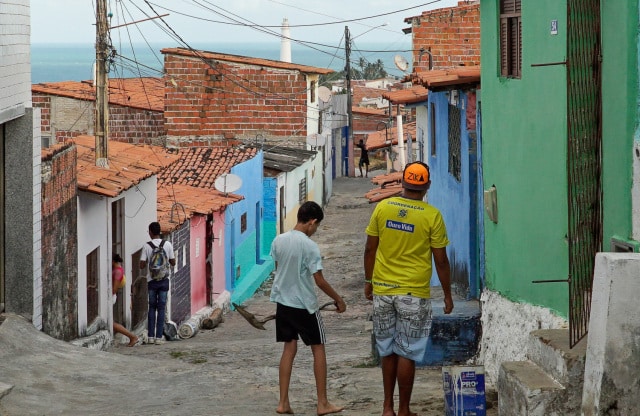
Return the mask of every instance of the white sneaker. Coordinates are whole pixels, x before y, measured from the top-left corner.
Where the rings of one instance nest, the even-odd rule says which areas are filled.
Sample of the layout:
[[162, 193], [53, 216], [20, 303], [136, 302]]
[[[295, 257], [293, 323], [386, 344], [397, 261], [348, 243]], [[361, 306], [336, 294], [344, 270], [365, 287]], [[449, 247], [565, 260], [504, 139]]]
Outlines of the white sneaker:
[[163, 345], [165, 342], [166, 341], [162, 338], [155, 338], [155, 344], [158, 345]]
[[146, 344], [153, 345], [155, 343], [155, 339], [153, 338], [148, 338]]

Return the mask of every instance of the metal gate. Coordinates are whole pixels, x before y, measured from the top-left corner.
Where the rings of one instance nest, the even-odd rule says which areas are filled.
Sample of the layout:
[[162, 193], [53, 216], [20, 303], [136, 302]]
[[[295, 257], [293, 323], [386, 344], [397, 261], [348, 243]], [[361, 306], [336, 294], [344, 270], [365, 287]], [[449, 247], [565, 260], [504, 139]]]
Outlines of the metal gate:
[[600, 36], [600, 0], [568, 0], [567, 73], [567, 113], [568, 121], [567, 162], [568, 188], [569, 306], [570, 346], [575, 346], [588, 332], [595, 253], [602, 248], [602, 231], [601, 132], [601, 59]]

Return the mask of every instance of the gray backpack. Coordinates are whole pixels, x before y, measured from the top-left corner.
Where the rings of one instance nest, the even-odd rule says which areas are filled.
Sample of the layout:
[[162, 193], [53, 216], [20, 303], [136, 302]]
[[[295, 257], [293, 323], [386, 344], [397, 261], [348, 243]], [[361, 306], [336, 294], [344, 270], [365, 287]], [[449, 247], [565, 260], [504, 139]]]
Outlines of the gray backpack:
[[165, 251], [163, 247], [166, 240], [161, 240], [160, 246], [156, 246], [152, 241], [146, 242], [152, 249], [152, 253], [149, 259], [149, 268], [150, 274], [152, 279], [157, 280], [162, 280], [169, 275], [169, 261]]

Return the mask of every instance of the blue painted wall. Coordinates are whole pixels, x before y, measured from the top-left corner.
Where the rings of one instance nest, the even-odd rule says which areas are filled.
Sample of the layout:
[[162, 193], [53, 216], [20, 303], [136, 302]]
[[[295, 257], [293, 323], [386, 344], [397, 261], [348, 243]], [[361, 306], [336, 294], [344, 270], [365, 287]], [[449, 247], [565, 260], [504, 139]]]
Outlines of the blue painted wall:
[[261, 254], [263, 256], [269, 256], [271, 244], [277, 235], [277, 195], [278, 191], [277, 180], [276, 178], [264, 178], [263, 185], [263, 191], [264, 197], [263, 201], [264, 205], [263, 212], [263, 220], [262, 224], [263, 228], [262, 237], [263, 242]]
[[[435, 156], [429, 148], [427, 162], [430, 167], [432, 184], [427, 196], [428, 202], [441, 211], [447, 228], [450, 244], [447, 250], [452, 268], [452, 283], [456, 293], [466, 298], [477, 298], [479, 294], [478, 261], [478, 235], [477, 231], [478, 215], [478, 178], [477, 171], [479, 164], [475, 145], [476, 131], [469, 132], [466, 127], [467, 95], [461, 90], [456, 105], [460, 110], [460, 120], [450, 120], [459, 124], [461, 145], [460, 164], [460, 181], [449, 170], [449, 91], [436, 92], [430, 91], [428, 100], [430, 109], [431, 104], [435, 104], [435, 120], [429, 120], [430, 124], [435, 121], [435, 138], [429, 136], [429, 143], [435, 139], [436, 149]], [[435, 272], [431, 284], [439, 285]]]
[[[231, 173], [238, 176], [242, 179], [242, 187], [234, 193], [242, 195], [244, 199], [228, 207], [226, 213], [225, 235], [233, 238], [225, 238], [225, 252], [230, 253], [225, 260], [226, 280], [226, 289], [231, 292], [231, 301], [240, 304], [254, 294], [256, 289], [264, 282], [273, 269], [273, 262], [269, 256], [262, 255], [257, 260], [256, 251], [264, 253], [262, 234], [263, 220], [260, 216], [264, 212], [263, 187], [263, 154], [261, 150], [254, 158], [237, 165], [231, 169]], [[242, 231], [242, 216], [246, 214], [246, 229]]]

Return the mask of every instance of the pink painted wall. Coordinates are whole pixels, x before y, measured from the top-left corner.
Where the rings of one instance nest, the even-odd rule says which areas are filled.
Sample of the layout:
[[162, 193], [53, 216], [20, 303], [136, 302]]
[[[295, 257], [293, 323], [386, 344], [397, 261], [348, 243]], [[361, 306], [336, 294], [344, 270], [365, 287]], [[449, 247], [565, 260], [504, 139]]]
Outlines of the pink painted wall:
[[190, 240], [190, 257], [191, 287], [191, 315], [207, 305], [206, 258], [207, 260], [206, 243], [206, 227], [207, 223], [206, 216], [194, 214], [191, 219]]
[[213, 231], [215, 239], [213, 242], [212, 251], [212, 256], [213, 264], [212, 268], [213, 272], [213, 299], [215, 300], [219, 295], [225, 291], [225, 250], [224, 237], [225, 217], [224, 212], [215, 212], [214, 215]]

